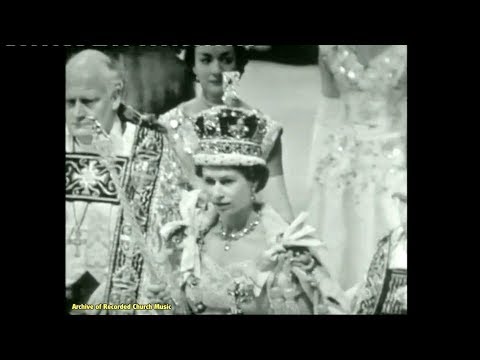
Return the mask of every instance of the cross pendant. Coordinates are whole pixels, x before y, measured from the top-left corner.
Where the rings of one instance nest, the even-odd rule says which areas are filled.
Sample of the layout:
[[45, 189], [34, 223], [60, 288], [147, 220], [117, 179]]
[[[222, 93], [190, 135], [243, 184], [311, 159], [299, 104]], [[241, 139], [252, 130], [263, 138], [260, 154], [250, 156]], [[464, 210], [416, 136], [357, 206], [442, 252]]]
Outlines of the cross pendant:
[[75, 246], [76, 247], [74, 256], [76, 257], [80, 257], [80, 247], [81, 245], [85, 245], [87, 242], [86, 232], [87, 232], [84, 228], [83, 231], [80, 227], [76, 227], [74, 230], [72, 235], [69, 239], [68, 243]]
[[240, 305], [241, 301], [240, 300], [240, 288], [241, 286], [239, 282], [235, 281], [234, 284], [234, 288], [228, 291], [228, 294], [233, 298], [234, 302], [234, 307], [233, 305], [230, 309], [229, 315], [243, 315], [243, 312]]
[[237, 71], [233, 72], [223, 72], [223, 79], [224, 95], [222, 99], [225, 104], [229, 106], [235, 106], [238, 101], [237, 89], [240, 79], [240, 72]]

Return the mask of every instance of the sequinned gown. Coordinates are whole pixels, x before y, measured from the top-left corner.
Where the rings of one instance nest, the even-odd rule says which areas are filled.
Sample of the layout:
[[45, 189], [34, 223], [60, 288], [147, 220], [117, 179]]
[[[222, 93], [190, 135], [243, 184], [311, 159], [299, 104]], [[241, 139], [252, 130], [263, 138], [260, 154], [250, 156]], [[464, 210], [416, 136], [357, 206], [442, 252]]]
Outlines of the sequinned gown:
[[312, 195], [309, 208], [311, 224], [318, 229], [320, 239], [326, 242], [329, 252], [329, 264], [334, 276], [338, 279], [345, 290], [360, 282], [367, 270], [378, 241], [399, 225], [400, 219], [394, 200], [390, 198], [393, 193], [406, 187], [406, 148], [407, 108], [406, 91], [407, 45], [392, 45], [371, 60], [367, 66], [361, 64], [354, 50], [347, 45], [320, 45], [321, 55], [340, 94], [333, 108], [331, 99], [322, 97], [315, 125], [311, 159], [311, 173], [310, 182]]

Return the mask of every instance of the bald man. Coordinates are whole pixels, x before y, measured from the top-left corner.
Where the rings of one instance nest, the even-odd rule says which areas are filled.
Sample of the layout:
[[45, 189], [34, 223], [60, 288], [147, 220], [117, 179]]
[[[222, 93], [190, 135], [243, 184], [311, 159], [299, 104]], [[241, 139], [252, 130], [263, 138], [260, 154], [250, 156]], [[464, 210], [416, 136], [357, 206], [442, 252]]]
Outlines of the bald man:
[[116, 187], [109, 172], [101, 162], [94, 143], [92, 130], [93, 120], [97, 121], [109, 137], [110, 150], [115, 159], [117, 174], [129, 198], [133, 203], [137, 223], [144, 233], [156, 233], [155, 227], [178, 218], [177, 212], [182, 176], [181, 171], [166, 142], [160, 133], [133, 125], [120, 119], [118, 113], [122, 100], [124, 81], [121, 64], [117, 63], [101, 52], [94, 50], [85, 50], [72, 57], [66, 65], [66, 277], [67, 297], [78, 304], [87, 300], [100, 283], [106, 284], [102, 297], [105, 303], [134, 303], [142, 275], [142, 263], [140, 254], [125, 253], [125, 243], [131, 240], [131, 225], [122, 215], [122, 209]]
[[120, 72], [109, 58], [101, 52], [93, 50], [87, 50], [76, 55], [67, 63], [66, 72], [66, 118], [68, 129], [71, 133], [81, 145], [90, 145], [92, 138], [91, 130], [92, 124], [87, 116], [95, 116], [108, 134], [112, 131], [114, 124], [118, 123], [116, 113], [120, 105], [122, 92], [124, 86]]

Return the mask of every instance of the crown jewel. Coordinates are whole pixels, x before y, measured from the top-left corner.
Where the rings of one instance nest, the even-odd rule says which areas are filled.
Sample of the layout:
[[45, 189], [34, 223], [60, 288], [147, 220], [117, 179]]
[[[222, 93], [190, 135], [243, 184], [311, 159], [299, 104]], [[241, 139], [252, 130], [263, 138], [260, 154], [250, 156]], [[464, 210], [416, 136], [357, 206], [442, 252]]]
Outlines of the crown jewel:
[[195, 124], [195, 129], [199, 139], [199, 147], [194, 156], [195, 161], [197, 165], [217, 165], [240, 166], [249, 166], [257, 164], [265, 165], [262, 149], [262, 143], [266, 133], [266, 120], [257, 110], [234, 109], [224, 106], [219, 106], [203, 112], [197, 116]]
[[199, 147], [194, 155], [195, 165], [240, 166], [265, 165], [266, 163], [263, 157], [262, 144], [267, 131], [267, 119], [259, 111], [241, 108], [235, 106], [239, 101], [237, 96], [236, 89], [240, 76], [238, 72], [223, 74], [224, 86], [224, 101], [226, 105], [217, 106], [199, 113], [195, 119], [195, 130], [199, 139]]

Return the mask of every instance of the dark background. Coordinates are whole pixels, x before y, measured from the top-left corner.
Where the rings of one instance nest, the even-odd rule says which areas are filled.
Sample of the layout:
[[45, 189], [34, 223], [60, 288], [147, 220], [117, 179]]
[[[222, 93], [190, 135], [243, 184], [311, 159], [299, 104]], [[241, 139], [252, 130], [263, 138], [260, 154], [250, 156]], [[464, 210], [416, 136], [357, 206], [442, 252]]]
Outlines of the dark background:
[[288, 64], [297, 65], [312, 65], [318, 63], [318, 45], [271, 45], [271, 49], [267, 51], [257, 51], [255, 50], [251, 51], [251, 57], [252, 59], [268, 61]]

